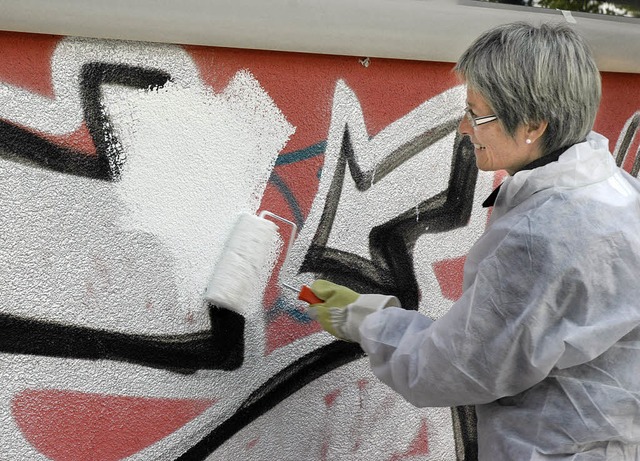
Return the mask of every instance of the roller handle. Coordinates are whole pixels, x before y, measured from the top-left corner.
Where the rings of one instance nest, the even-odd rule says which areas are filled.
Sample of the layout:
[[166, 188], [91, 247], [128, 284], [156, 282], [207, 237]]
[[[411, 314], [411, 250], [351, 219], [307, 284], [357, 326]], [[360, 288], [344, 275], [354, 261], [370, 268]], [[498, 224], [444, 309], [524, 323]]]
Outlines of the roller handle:
[[325, 300], [319, 299], [307, 285], [303, 285], [300, 290], [298, 295], [298, 299], [303, 301], [309, 304], [320, 304]]

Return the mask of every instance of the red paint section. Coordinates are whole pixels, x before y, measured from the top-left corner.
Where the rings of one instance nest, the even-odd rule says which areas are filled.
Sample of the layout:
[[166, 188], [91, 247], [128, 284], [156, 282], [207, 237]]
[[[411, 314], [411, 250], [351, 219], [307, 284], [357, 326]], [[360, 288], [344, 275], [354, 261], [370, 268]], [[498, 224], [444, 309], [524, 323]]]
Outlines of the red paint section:
[[71, 149], [75, 152], [89, 156], [97, 156], [97, 150], [89, 131], [84, 120], [77, 130], [73, 132], [60, 135], [53, 135], [49, 133], [44, 133], [35, 129], [32, 127], [21, 125], [11, 121], [11, 123], [19, 128], [43, 139], [59, 147]]
[[246, 445], [246, 449], [249, 451], [253, 449], [258, 443], [259, 442], [259, 438], [257, 438], [250, 440]]
[[[493, 189], [497, 188], [504, 180], [508, 174], [505, 170], [499, 170], [495, 172], [494, 171], [493, 185]], [[487, 212], [486, 223], [487, 225], [489, 221], [493, 210], [493, 207], [489, 207]], [[486, 200], [486, 196], [481, 199]]]
[[[614, 150], [618, 140], [623, 135], [622, 130], [625, 124], [640, 108], [640, 80], [638, 74], [604, 72], [602, 76], [602, 82], [603, 94], [602, 101], [594, 129], [607, 137], [610, 142], [610, 150]], [[631, 172], [640, 146], [640, 134], [636, 131], [635, 138], [629, 148], [627, 155], [622, 166], [626, 171]]]
[[[0, 81], [50, 98], [55, 98], [53, 87], [51, 68], [51, 59], [56, 48], [63, 37], [53, 35], [18, 33], [0, 31], [0, 54], [2, 58], [0, 62]], [[88, 155], [97, 155], [96, 148], [84, 122], [75, 132], [59, 136], [55, 136], [38, 132], [27, 126], [21, 127], [59, 146], [69, 148]]]
[[280, 315], [273, 320], [266, 330], [267, 341], [265, 355], [269, 354], [278, 348], [283, 347], [299, 339], [322, 330], [318, 322], [301, 323], [286, 315]]
[[499, 170], [494, 173], [493, 186], [495, 188], [499, 186], [504, 180], [507, 177], [508, 173], [504, 170]]
[[216, 401], [206, 400], [169, 399], [114, 396], [55, 390], [26, 390], [13, 397], [12, 404], [13, 416], [24, 437], [41, 453], [54, 461], [84, 461], [89, 460], [114, 461], [123, 459], [157, 442], [178, 429], [213, 405]]
[[426, 456], [429, 452], [428, 433], [426, 421], [423, 420], [419, 431], [414, 440], [408, 449], [404, 453], [400, 454], [393, 455], [390, 459], [390, 461], [398, 461], [402, 460], [416, 457], [421, 456]]
[[44, 134], [41, 136], [59, 146], [69, 148], [81, 153], [91, 156], [97, 156], [97, 151], [95, 145], [85, 122], [83, 122], [79, 128], [75, 132], [59, 136], [55, 136]]
[[340, 395], [341, 393], [341, 389], [337, 389], [327, 394], [324, 399], [325, 401], [325, 405], [330, 408], [335, 402]]
[[56, 47], [62, 38], [58, 36], [7, 32], [0, 32], [0, 74], [0, 81], [49, 97], [54, 96], [51, 78], [51, 58]]
[[463, 269], [466, 258], [466, 255], [455, 259], [439, 261], [433, 264], [433, 269], [441, 289], [443, 296], [448, 299], [455, 301], [461, 297], [463, 289]]
[[330, 442], [329, 440], [324, 440], [321, 446], [320, 453], [320, 461], [327, 461], [328, 459], [328, 454], [329, 450]]
[[[295, 193], [296, 202], [305, 216], [310, 209], [317, 190], [319, 175], [324, 162], [324, 155], [322, 154], [311, 158], [297, 161], [284, 165], [275, 167], [274, 172], [283, 181], [287, 188]], [[277, 189], [271, 185], [263, 197], [263, 203], [272, 207], [280, 207], [287, 213], [291, 212], [289, 205], [279, 193]], [[282, 203], [277, 201], [282, 199]]]
[[602, 100], [594, 128], [598, 132], [607, 137], [610, 141], [610, 149], [613, 150], [623, 127], [627, 120], [636, 112], [640, 110], [640, 75], [636, 74], [604, 72], [602, 75]]

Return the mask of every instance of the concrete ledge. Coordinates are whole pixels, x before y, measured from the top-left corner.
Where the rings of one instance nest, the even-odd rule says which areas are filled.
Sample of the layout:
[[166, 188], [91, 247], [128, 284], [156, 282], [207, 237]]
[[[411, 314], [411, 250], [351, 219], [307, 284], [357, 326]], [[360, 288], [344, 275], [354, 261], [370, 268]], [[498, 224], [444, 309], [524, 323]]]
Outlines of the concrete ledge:
[[[536, 22], [567, 20], [561, 11], [483, 3], [472, 0], [184, 0], [177, 1], [140, 0], [0, 0], [0, 30], [171, 43], [314, 53], [454, 62], [465, 48], [480, 32], [497, 24], [519, 20]], [[591, 43], [601, 70], [640, 73], [640, 19], [602, 17], [598, 15], [574, 14], [575, 26]]]

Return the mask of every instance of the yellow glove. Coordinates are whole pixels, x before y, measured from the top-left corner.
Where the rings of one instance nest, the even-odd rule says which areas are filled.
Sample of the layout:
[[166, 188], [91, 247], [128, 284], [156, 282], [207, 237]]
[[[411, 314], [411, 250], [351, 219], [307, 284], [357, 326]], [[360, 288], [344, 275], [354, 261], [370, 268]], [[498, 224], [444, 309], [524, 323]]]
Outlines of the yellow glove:
[[315, 280], [310, 287], [312, 293], [325, 302], [317, 304], [310, 304], [307, 312], [310, 316], [318, 321], [322, 326], [324, 330], [339, 338], [349, 340], [337, 331], [336, 327], [344, 324], [347, 314], [346, 307], [356, 301], [361, 295], [346, 287], [324, 280]]

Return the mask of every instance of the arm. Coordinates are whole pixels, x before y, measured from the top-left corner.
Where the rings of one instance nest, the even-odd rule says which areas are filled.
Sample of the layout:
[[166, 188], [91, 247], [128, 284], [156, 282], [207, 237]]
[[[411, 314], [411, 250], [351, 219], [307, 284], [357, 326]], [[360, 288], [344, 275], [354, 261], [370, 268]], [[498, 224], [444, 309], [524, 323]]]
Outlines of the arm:
[[624, 241], [582, 242], [590, 251], [575, 253], [575, 246], [548, 242], [548, 238], [533, 238], [527, 234], [513, 232], [493, 254], [480, 264], [474, 283], [441, 319], [433, 322], [417, 312], [391, 308], [367, 316], [360, 327], [360, 343], [369, 356], [373, 371], [380, 379], [417, 406], [449, 406], [485, 403], [522, 392], [544, 379], [554, 367], [566, 368], [592, 360], [640, 323], [640, 314], [634, 299], [637, 295], [621, 288], [619, 279], [640, 268], [635, 260], [629, 261], [630, 248]]

